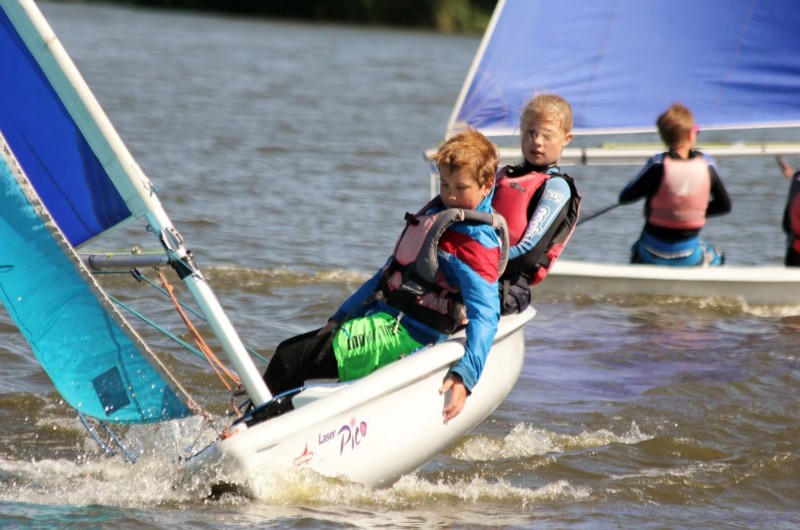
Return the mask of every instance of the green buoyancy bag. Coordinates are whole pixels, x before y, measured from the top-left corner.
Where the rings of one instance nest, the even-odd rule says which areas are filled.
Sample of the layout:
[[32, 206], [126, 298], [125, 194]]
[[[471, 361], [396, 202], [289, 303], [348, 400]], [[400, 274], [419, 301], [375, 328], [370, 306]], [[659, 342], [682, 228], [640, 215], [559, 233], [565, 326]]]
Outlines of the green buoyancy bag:
[[403, 356], [420, 348], [424, 345], [413, 339], [397, 317], [384, 312], [378, 312], [367, 316], [353, 319], [344, 323], [334, 337], [333, 347], [337, 361], [340, 381], [351, 381], [365, 376], [377, 369], [393, 362]]

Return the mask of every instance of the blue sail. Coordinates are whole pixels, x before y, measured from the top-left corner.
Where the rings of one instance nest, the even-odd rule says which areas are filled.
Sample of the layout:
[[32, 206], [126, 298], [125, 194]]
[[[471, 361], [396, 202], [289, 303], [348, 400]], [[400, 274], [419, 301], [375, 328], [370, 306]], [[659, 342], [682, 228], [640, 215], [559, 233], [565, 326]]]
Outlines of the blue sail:
[[0, 205], [0, 299], [31, 346], [34, 353], [62, 396], [72, 407], [89, 416], [112, 423], [147, 423], [188, 416], [190, 411], [143, 356], [155, 358], [117, 312], [83, 265], [36, 196], [4, 140], [0, 135]]
[[522, 108], [534, 92], [554, 92], [566, 98], [573, 107], [575, 133], [595, 133], [653, 131], [656, 117], [673, 102], [679, 101], [690, 107], [704, 129], [800, 125], [800, 99], [797, 94], [800, 65], [800, 10], [794, 0], [727, 0], [723, 2], [688, 0], [500, 0], [447, 127], [450, 132], [468, 125], [493, 135], [508, 135], [516, 133]]
[[130, 217], [131, 213], [83, 134], [39, 63], [32, 54], [5, 9], [0, 12], [0, 53], [2, 74], [0, 80], [0, 128], [38, 193], [71, 244], [78, 246]]

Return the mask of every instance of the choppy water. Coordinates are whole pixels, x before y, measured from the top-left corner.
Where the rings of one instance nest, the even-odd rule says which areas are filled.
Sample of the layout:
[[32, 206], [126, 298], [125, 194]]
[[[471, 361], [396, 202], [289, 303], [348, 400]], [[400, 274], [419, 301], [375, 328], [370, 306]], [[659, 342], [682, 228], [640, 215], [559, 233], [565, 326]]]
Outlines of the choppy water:
[[[385, 489], [372, 489], [306, 474], [265, 476], [258, 499], [205, 500], [206, 489], [174, 461], [202, 430], [196, 421], [123, 432], [127, 444], [142, 455], [135, 466], [102, 456], [73, 413], [58, 397], [4, 311], [0, 317], [0, 525], [9, 527], [136, 528], [374, 528], [796, 528], [800, 523], [800, 374], [796, 348], [800, 307], [750, 307], [734, 301], [595, 297], [588, 293], [573, 299], [555, 297], [537, 300], [538, 317], [527, 327], [527, 360], [521, 379], [509, 397], [486, 422], [418, 472]], [[389, 253], [404, 213], [425, 201], [430, 191], [422, 151], [438, 142], [479, 39], [417, 32], [287, 23], [82, 5], [43, 4], [43, 11], [142, 167], [159, 187], [161, 198], [247, 343], [267, 357], [281, 339], [320, 323]], [[787, 186], [771, 160], [720, 162], [721, 172], [734, 201], [734, 214], [711, 222], [705, 233], [737, 263], [780, 262], [784, 246], [778, 224]], [[639, 206], [621, 207], [579, 228], [565, 256], [623, 262], [641, 223]], [[636, 168], [570, 167], [585, 197], [584, 211], [591, 212], [610, 204]], [[180, 325], [164, 302], [146, 286], [128, 284], [125, 277], [103, 277], [103, 283], [180, 334]], [[174, 359], [174, 364], [188, 377], [190, 390], [215, 414], [224, 414], [225, 404], [214, 404], [224, 392], [193, 358]], [[125, 232], [112, 242], [154, 247], [146, 234]], [[153, 338], [157, 349], [175, 349], [163, 339]]]

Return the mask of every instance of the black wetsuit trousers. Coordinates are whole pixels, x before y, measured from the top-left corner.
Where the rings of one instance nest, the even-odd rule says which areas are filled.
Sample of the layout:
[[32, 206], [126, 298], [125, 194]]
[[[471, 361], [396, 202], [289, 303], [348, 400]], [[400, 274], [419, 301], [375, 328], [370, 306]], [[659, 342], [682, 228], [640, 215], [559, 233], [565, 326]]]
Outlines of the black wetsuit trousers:
[[507, 278], [502, 278], [500, 282], [501, 314], [503, 315], [519, 313], [525, 310], [531, 302], [531, 297], [530, 284], [528, 279], [525, 275], [520, 274]]
[[318, 330], [314, 330], [304, 334], [288, 339], [280, 343], [269, 363], [264, 376], [264, 380], [273, 396], [303, 386], [308, 379], [338, 379], [338, 367], [332, 345], [332, 332], [317, 336]]

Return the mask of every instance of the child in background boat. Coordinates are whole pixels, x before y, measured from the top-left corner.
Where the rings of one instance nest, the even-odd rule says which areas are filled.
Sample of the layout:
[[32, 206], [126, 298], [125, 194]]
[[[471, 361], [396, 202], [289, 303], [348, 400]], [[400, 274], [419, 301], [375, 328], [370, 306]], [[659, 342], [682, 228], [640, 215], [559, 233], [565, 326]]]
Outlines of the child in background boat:
[[784, 264], [787, 266], [800, 266], [800, 171], [795, 172], [793, 168], [782, 159], [778, 158], [778, 163], [785, 178], [790, 181], [790, 186], [782, 220], [782, 226], [783, 230], [787, 235], [787, 245]]
[[452, 392], [443, 410], [444, 421], [449, 421], [463, 409], [467, 396], [479, 379], [496, 332], [500, 313], [497, 283], [502, 253], [501, 240], [493, 226], [484, 222], [454, 222], [428, 247], [429, 266], [439, 266], [437, 283], [427, 283], [401, 264], [408, 264], [409, 250], [414, 268], [422, 266], [413, 256], [424, 256], [426, 250], [419, 233], [435, 213], [439, 219], [460, 209], [480, 212], [477, 217], [505, 225], [501, 217], [493, 214], [490, 207], [498, 161], [496, 147], [480, 133], [470, 129], [447, 140], [434, 157], [440, 176], [440, 195], [414, 216], [407, 214], [407, 225], [396, 245], [395, 252], [383, 267], [340, 306], [325, 327], [285, 341], [279, 345], [264, 374], [265, 381], [274, 396], [302, 386], [310, 378], [337, 378], [341, 381], [354, 380], [419, 349], [442, 341], [466, 320], [466, 343], [464, 356], [453, 368], [440, 389], [441, 394]]
[[572, 178], [561, 172], [558, 164], [563, 149], [572, 140], [572, 108], [565, 99], [555, 94], [541, 94], [533, 97], [524, 108], [520, 121], [522, 165], [503, 167], [498, 173], [492, 207], [506, 219], [509, 229], [510, 252], [508, 265], [500, 281], [502, 308], [502, 314], [516, 313], [525, 309], [531, 301], [530, 286], [541, 282], [563, 249], [576, 225], [581, 198], [576, 189]]
[[646, 220], [641, 236], [632, 246], [631, 262], [675, 266], [714, 266], [724, 264], [724, 254], [700, 238], [699, 234], [706, 221], [706, 217], [726, 214], [731, 211], [731, 201], [716, 169], [716, 163], [713, 158], [694, 149], [699, 131], [690, 109], [676, 102], [657, 118], [658, 132], [669, 150], [652, 157], [641, 171], [620, 193], [619, 201], [622, 205], [645, 197], [644, 213]]

